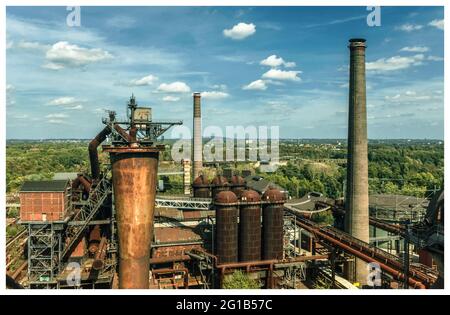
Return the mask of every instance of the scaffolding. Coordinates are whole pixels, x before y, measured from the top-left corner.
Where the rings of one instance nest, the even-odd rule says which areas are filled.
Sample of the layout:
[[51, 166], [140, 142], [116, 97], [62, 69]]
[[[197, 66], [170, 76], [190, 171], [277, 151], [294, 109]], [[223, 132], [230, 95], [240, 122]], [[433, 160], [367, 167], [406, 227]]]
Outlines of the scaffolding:
[[30, 224], [28, 226], [28, 231], [29, 235], [28, 242], [28, 276], [30, 288], [50, 288], [55, 287], [56, 283], [54, 280], [59, 270], [62, 246], [62, 239], [63, 223], [43, 222], [42, 223]]

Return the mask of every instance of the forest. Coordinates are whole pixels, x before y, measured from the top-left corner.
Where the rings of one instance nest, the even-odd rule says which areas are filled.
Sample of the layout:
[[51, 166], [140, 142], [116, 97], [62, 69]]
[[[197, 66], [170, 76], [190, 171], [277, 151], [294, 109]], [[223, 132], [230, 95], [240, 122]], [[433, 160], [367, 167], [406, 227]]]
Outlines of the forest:
[[[388, 143], [375, 141], [369, 143], [369, 187], [371, 193], [401, 194], [422, 197], [426, 196], [428, 192], [443, 186], [444, 170], [444, 145], [440, 142], [396, 142], [392, 141]], [[239, 165], [239, 169], [253, 168], [253, 171], [287, 189], [292, 197], [299, 197], [311, 191], [323, 192], [327, 197], [336, 198], [341, 197], [345, 188], [346, 171], [345, 167], [346, 149], [345, 143], [333, 141], [326, 143], [302, 143], [290, 141], [280, 141], [280, 161], [287, 161], [286, 165], [280, 166], [274, 173], [262, 173], [250, 163]], [[89, 172], [89, 163], [87, 149], [88, 141], [83, 140], [57, 141], [16, 141], [7, 141], [6, 152], [6, 183], [7, 193], [17, 192], [24, 181], [50, 179], [57, 172]], [[171, 193], [181, 192], [182, 176], [164, 177]], [[108, 157], [99, 150], [101, 164], [107, 165]], [[170, 160], [169, 147], [160, 160]]]

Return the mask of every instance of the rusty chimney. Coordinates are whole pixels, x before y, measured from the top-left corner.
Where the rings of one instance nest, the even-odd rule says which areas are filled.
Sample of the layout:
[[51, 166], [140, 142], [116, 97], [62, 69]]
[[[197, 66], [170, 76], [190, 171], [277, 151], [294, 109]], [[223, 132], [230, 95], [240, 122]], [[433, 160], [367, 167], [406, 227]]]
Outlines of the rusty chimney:
[[[368, 198], [368, 164], [367, 133], [366, 90], [365, 65], [365, 59], [366, 39], [355, 38], [349, 40], [350, 58], [349, 101], [348, 151], [347, 160], [347, 170], [346, 199], [345, 203], [346, 211], [345, 226], [346, 232], [359, 239], [365, 242], [369, 243], [369, 221]], [[366, 263], [356, 258], [355, 267], [355, 271], [350, 273], [355, 275], [355, 280], [361, 284], [365, 284], [367, 274]]]
[[196, 179], [200, 174], [202, 170], [203, 163], [202, 156], [202, 133], [201, 110], [201, 94], [196, 91], [193, 95], [193, 133], [192, 154], [192, 158], [193, 162], [192, 181]]

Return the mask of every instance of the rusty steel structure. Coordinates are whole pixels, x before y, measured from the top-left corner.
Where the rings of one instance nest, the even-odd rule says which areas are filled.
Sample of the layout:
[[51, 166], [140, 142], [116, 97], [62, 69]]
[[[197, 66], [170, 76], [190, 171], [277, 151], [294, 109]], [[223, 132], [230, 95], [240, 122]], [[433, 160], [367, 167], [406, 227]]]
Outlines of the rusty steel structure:
[[212, 199], [215, 199], [216, 195], [220, 192], [229, 190], [229, 185], [228, 181], [225, 176], [220, 175], [218, 175], [214, 177], [211, 183], [211, 195]]
[[230, 191], [220, 191], [215, 197], [214, 201], [216, 212], [216, 226], [215, 228], [216, 234], [215, 238], [216, 242], [215, 248], [219, 263], [233, 263], [238, 261], [238, 200], [235, 194]]
[[[403, 281], [405, 278], [403, 262], [396, 256], [390, 254], [381, 249], [375, 248], [364, 242], [346, 233], [331, 227], [323, 227], [286, 208], [286, 211], [294, 214], [297, 218], [297, 222], [298, 226], [310, 232], [320, 241], [337, 247], [367, 263], [374, 262], [379, 264], [381, 269], [393, 277], [394, 280]], [[409, 275], [407, 278], [409, 285], [413, 288], [421, 289], [430, 288], [437, 279], [437, 275], [431, 270], [425, 270], [411, 266], [409, 271]]]
[[277, 189], [269, 189], [262, 195], [263, 206], [262, 210], [263, 214], [263, 224], [262, 222], [263, 230], [263, 259], [268, 260], [275, 259], [279, 260], [283, 258], [283, 219], [284, 211], [285, 195]]
[[246, 186], [246, 185], [245, 181], [243, 177], [239, 175], [233, 175], [231, 178], [230, 182], [231, 190], [239, 197], [241, 193], [245, 190]]
[[194, 198], [210, 198], [211, 196], [211, 191], [209, 182], [205, 175], [199, 175], [193, 182], [192, 186], [193, 190], [193, 194]]
[[90, 230], [89, 239], [88, 250], [91, 255], [93, 255], [98, 251], [100, 242], [102, 238], [101, 235], [101, 230], [100, 225], [95, 225], [91, 231]]
[[[345, 206], [346, 210], [345, 226], [345, 230], [354, 237], [365, 242], [369, 242], [369, 218], [368, 171], [367, 130], [366, 93], [365, 64], [365, 59], [366, 39], [355, 38], [349, 40], [350, 58], [349, 101], [348, 155], [347, 158], [347, 174]], [[366, 281], [368, 271], [365, 262], [356, 258], [355, 265], [355, 270], [349, 270], [349, 278], [358, 282], [363, 283]]]
[[195, 180], [201, 173], [203, 165], [202, 142], [202, 130], [201, 107], [201, 94], [197, 92], [193, 94], [193, 129], [192, 152], [192, 159], [193, 163], [192, 174], [192, 180]]
[[[164, 147], [155, 144], [158, 137], [170, 127], [181, 122], [156, 122], [152, 121], [150, 108], [138, 107], [133, 95], [127, 105], [128, 121], [122, 122], [116, 121], [114, 112], [110, 112], [109, 120], [103, 120], [112, 133], [113, 131], [111, 145], [103, 145], [103, 151], [109, 153], [111, 162], [113, 189], [117, 224], [119, 244], [119, 288], [130, 289], [144, 289], [149, 287], [149, 268], [150, 250], [153, 233], [153, 225], [159, 153]], [[118, 126], [125, 124], [125, 128]]]
[[243, 190], [240, 196], [239, 225], [239, 261], [243, 262], [250, 261], [257, 261], [261, 259], [261, 200], [260, 196], [256, 191], [250, 190]]

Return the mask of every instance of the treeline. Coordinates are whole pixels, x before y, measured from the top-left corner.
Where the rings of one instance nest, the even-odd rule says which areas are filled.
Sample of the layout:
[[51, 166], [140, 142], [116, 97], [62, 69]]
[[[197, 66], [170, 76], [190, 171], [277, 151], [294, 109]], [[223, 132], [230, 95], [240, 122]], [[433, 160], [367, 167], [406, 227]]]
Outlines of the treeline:
[[[370, 193], [400, 194], [423, 197], [443, 185], [444, 171], [444, 146], [437, 144], [406, 145], [384, 144], [369, 145], [368, 159], [369, 163], [369, 187]], [[280, 166], [275, 173], [265, 175], [265, 177], [286, 188], [292, 197], [300, 197], [310, 191], [317, 191], [333, 198], [342, 197], [345, 190], [346, 172], [346, 166], [335, 163], [331, 160], [346, 158], [346, 148], [321, 145], [322, 151], [316, 147], [288, 145], [288, 154], [298, 156], [303, 160], [289, 162], [287, 166]], [[325, 162], [313, 161], [316, 159], [330, 159]]]
[[[371, 193], [403, 194], [421, 197], [426, 196], [427, 192], [443, 185], [444, 171], [444, 148], [442, 144], [434, 143], [413, 144], [409, 145], [401, 144], [376, 144], [369, 144], [369, 187]], [[321, 192], [332, 198], [342, 197], [346, 178], [346, 164], [334, 163], [332, 159], [346, 159], [346, 146], [339, 144], [308, 144], [282, 143], [280, 145], [280, 157], [292, 158], [287, 165], [279, 167], [275, 173], [265, 173], [261, 175], [287, 189], [292, 197], [300, 197], [311, 191]], [[7, 192], [16, 192], [25, 180], [51, 179], [55, 172], [89, 172], [89, 164], [87, 148], [88, 141], [57, 142], [16, 142], [7, 144], [6, 151], [6, 184]], [[164, 178], [166, 190], [172, 193], [182, 192], [182, 175]], [[108, 157], [99, 150], [101, 163], [108, 163]], [[167, 148], [160, 160], [169, 160], [170, 148]], [[239, 169], [251, 168], [251, 162], [247, 165], [239, 165]]]

